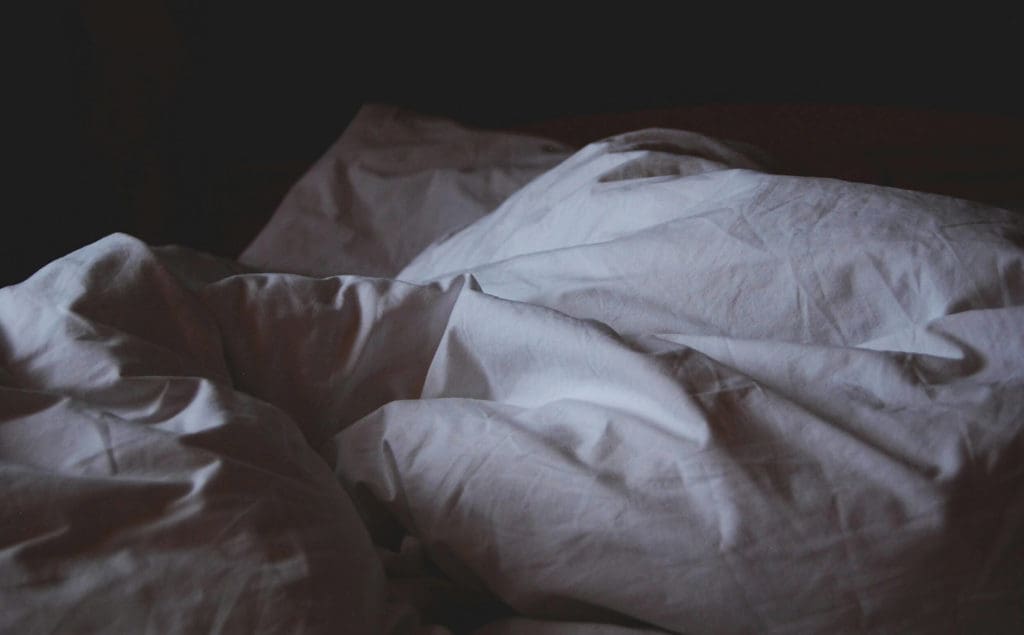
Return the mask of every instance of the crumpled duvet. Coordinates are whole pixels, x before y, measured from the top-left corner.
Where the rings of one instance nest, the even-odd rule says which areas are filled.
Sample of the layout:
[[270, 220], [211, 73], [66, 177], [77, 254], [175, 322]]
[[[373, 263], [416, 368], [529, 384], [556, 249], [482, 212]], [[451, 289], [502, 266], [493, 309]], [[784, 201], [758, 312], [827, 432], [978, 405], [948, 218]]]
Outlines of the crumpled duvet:
[[[548, 169], [554, 147], [515, 137], [478, 137], [449, 123], [426, 120], [393, 137], [394, 171], [378, 151], [361, 166], [359, 135], [417, 119], [370, 107], [292, 193], [240, 265], [115, 235], [66, 256], [0, 296], [0, 630], [15, 632], [350, 632], [608, 633], [1019, 632], [1024, 626], [1024, 227], [1019, 215], [955, 199], [838, 181], [766, 174], [736, 146], [682, 131], [645, 130], [594, 143]], [[456, 145], [520, 165], [520, 188], [508, 197], [509, 179], [467, 190], [468, 171], [446, 164], [445, 127]], [[330, 268], [355, 258], [335, 237], [359, 235], [369, 277]], [[411, 226], [430, 224], [429, 237], [402, 234], [394, 200], [402, 201]], [[340, 173], [360, 203], [306, 194], [332, 191]], [[417, 216], [415, 192], [430, 189], [430, 223]], [[299, 234], [311, 243], [307, 263], [295, 249]], [[414, 153], [425, 125], [434, 148]], [[488, 197], [502, 199], [490, 214], [478, 211]]]

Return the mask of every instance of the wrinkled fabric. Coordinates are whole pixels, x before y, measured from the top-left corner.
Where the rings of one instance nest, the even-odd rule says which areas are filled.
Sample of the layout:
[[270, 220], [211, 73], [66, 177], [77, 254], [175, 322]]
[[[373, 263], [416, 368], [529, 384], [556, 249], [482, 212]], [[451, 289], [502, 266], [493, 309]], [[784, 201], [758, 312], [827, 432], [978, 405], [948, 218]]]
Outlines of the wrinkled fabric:
[[[591, 144], [526, 184], [484, 217], [445, 237], [451, 225], [418, 244], [422, 251], [366, 265], [376, 278], [330, 267], [362, 256], [326, 232], [296, 253], [273, 222], [255, 242], [269, 246], [263, 268], [316, 271], [322, 278], [252, 271], [185, 252], [154, 251], [129, 237], [112, 236], [50, 265], [24, 284], [0, 291], [0, 463], [5, 500], [0, 525], [0, 594], [6, 630], [179, 630], [351, 632], [606, 633], [1020, 632], [1024, 622], [1024, 222], [1012, 213], [943, 197], [837, 181], [768, 175], [737, 146], [682, 131], [645, 130]], [[406, 176], [378, 182], [417, 215], [416, 199], [402, 199]], [[375, 119], [363, 117], [345, 135], [359, 140]], [[447, 192], [454, 208], [472, 195]]]
[[469, 130], [443, 118], [429, 117], [384, 104], [363, 105], [342, 135], [290, 190], [265, 228], [239, 257], [241, 262], [259, 269], [319, 276], [346, 274], [392, 277], [425, 247], [487, 214], [522, 186], [568, 157], [572, 149], [553, 141], [525, 135]]
[[[0, 566], [0, 631], [15, 633], [83, 632], [164, 633], [225, 632], [235, 633], [336, 632], [340, 622], [352, 633], [381, 633], [388, 622], [384, 575], [366, 532], [345, 492], [307, 441], [299, 424], [283, 409], [237, 389], [247, 373], [232, 362], [230, 333], [237, 325], [219, 324], [212, 305], [184, 285], [143, 243], [115, 235], [54, 262], [21, 285], [0, 289]], [[195, 257], [193, 270], [215, 279], [222, 273], [207, 257]]]
[[470, 272], [485, 294], [502, 298], [507, 318], [466, 298], [455, 313], [420, 400], [391, 403], [336, 438], [340, 474], [373, 490], [453, 575], [491, 589], [525, 615], [566, 619], [595, 619], [606, 610], [679, 632], [1013, 631], [1021, 626], [1024, 595], [1021, 536], [1024, 339], [1024, 227], [1019, 216], [959, 200], [839, 181], [765, 175], [722, 143], [679, 131], [652, 130], [626, 134], [590, 146], [514, 195], [492, 214], [418, 256], [398, 277], [421, 282]]

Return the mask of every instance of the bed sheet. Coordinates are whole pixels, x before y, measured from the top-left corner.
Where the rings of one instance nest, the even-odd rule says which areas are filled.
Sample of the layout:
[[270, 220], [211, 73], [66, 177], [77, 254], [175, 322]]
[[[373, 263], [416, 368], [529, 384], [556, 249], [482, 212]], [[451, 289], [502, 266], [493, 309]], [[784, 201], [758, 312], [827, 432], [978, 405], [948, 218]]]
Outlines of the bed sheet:
[[[511, 162], [531, 165], [491, 213], [443, 157], [446, 131], [417, 151], [413, 133], [397, 144], [409, 152], [370, 145], [375, 170], [314, 170], [296, 189], [243, 260], [265, 274], [184, 250], [157, 250], [116, 235], [69, 255], [0, 294], [0, 627], [21, 631], [456, 632], [1017, 632], [1024, 626], [1024, 223], [1013, 213], [949, 198], [831, 180], [768, 175], [737, 146], [678, 130], [640, 130], [569, 152], [513, 137], [480, 144], [528, 144]], [[396, 111], [365, 110], [341, 142], [358, 164], [365, 130]], [[360, 192], [366, 176], [379, 196], [304, 198], [346, 178], [345, 192]], [[478, 133], [435, 120], [425, 126], [461, 131], [451, 139], [463, 149]], [[313, 231], [324, 217], [337, 232]]]

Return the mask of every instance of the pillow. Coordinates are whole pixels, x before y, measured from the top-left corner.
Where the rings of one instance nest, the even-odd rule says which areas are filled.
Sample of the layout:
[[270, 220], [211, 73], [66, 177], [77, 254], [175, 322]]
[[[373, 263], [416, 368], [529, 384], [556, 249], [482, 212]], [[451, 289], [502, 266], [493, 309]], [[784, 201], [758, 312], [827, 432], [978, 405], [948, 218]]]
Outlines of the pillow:
[[488, 213], [515, 191], [568, 156], [569, 147], [533, 136], [471, 130], [446, 120], [413, 113], [389, 106], [371, 104], [363, 107], [340, 138], [287, 195], [267, 225], [241, 255], [240, 261], [258, 269], [319, 276], [350, 274], [392, 277], [419, 252], [436, 240]]

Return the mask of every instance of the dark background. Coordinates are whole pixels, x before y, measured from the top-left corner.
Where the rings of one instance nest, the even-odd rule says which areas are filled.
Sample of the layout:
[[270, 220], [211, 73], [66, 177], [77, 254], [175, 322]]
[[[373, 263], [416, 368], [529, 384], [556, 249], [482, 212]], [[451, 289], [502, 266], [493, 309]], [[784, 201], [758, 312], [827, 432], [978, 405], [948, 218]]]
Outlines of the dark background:
[[[222, 0], [85, 0], [52, 4], [26, 24], [30, 41], [13, 61], [22, 70], [11, 92], [24, 108], [10, 136], [25, 140], [9, 146], [18, 201], [5, 207], [0, 284], [18, 282], [49, 261], [113, 231], [125, 231], [154, 244], [179, 243], [233, 258], [253, 236], [293, 181], [337, 138], [361, 102], [383, 101], [457, 118], [473, 125], [535, 129], [538, 121], [610, 113], [680, 111], [669, 123], [764, 143], [797, 162], [794, 169], [982, 198], [991, 190], [1012, 199], [1021, 194], [1024, 101], [1020, 93], [1020, 18], [1007, 14], [910, 17], [825, 13], [794, 18], [752, 15], [738, 6], [715, 18], [636, 5], [618, 7], [607, 16], [560, 16], [507, 6], [476, 15], [413, 15], [399, 4], [364, 13], [338, 2], [241, 3]], [[889, 152], [886, 175], [843, 162], [854, 153], [865, 155], [908, 130], [901, 154]], [[577, 142], [606, 131], [593, 116], [588, 125], [555, 127], [553, 134]], [[653, 116], [616, 120], [611, 128], [660, 122]]]

